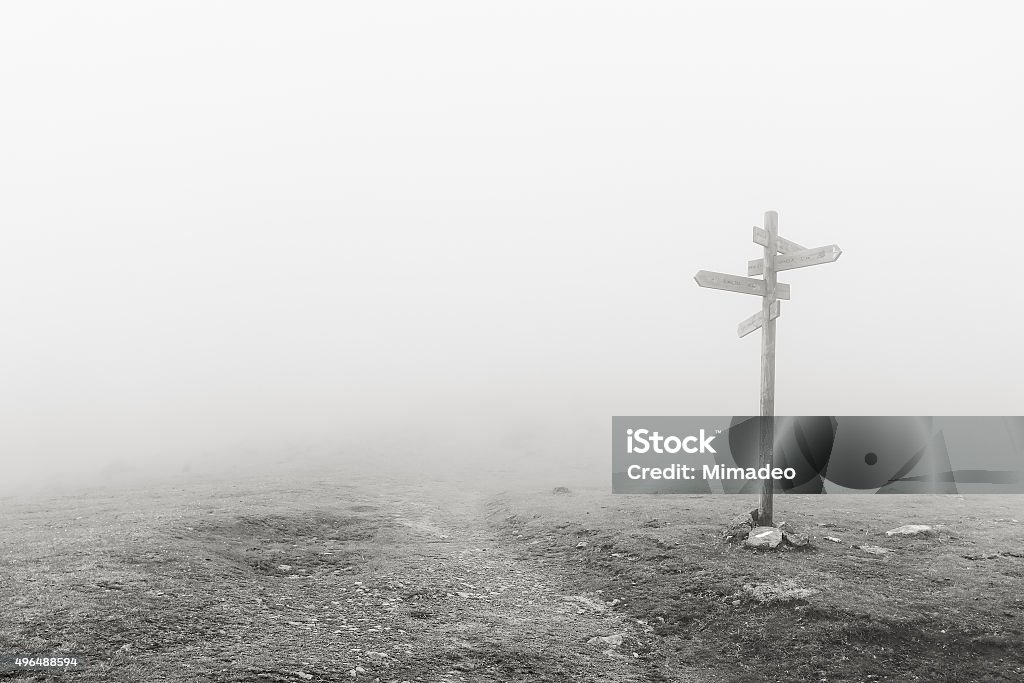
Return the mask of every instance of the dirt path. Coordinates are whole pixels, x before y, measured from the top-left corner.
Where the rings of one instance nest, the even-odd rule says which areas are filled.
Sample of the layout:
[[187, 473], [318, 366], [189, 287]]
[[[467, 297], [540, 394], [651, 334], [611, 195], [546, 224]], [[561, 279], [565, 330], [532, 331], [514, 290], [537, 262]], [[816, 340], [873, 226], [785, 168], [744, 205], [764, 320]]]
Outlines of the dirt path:
[[[0, 632], [0, 644], [16, 652], [76, 652], [86, 657], [89, 665], [62, 675], [69, 681], [342, 681], [391, 682], [532, 681], [651, 681], [650, 629], [615, 609], [598, 594], [580, 594], [572, 589], [572, 569], [556, 559], [527, 556], [522, 545], [500, 540], [488, 521], [488, 496], [440, 486], [325, 484], [315, 487], [276, 483], [139, 493], [136, 499], [114, 494], [62, 501], [60, 508], [26, 505], [7, 520], [10, 554], [3, 566], [10, 579], [0, 594], [12, 607]], [[0, 680], [35, 680], [12, 672], [0, 672]]]
[[[639, 653], [633, 655], [641, 627], [610, 608], [599, 595], [577, 595], [561, 586], [558, 573], [526, 560], [497, 542], [485, 524], [483, 500], [469, 495], [444, 500], [391, 499], [383, 502], [395, 526], [387, 546], [381, 548], [382, 556], [358, 568], [331, 575], [339, 594], [313, 623], [285, 619], [285, 625], [300, 625], [335, 647], [343, 645], [350, 655], [342, 663], [357, 680], [488, 681], [648, 681]], [[309, 592], [310, 582], [297, 580], [282, 585], [283, 593], [268, 598], [293, 604], [321, 593], [325, 585]], [[587, 642], [596, 637], [608, 637], [608, 641]]]

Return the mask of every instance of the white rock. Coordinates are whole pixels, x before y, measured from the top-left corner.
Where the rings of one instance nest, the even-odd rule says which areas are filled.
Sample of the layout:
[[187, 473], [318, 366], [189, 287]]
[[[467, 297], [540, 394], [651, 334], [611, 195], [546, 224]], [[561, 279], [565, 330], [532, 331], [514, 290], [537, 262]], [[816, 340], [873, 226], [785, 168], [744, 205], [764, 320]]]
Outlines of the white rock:
[[893, 552], [890, 550], [882, 547], [861, 545], [856, 547], [865, 552], [876, 555], [882, 555], [887, 554]]
[[585, 596], [563, 596], [562, 600], [577, 602], [582, 604], [596, 611], [604, 611], [608, 608], [606, 605], [598, 601], [589, 598]]
[[620, 634], [613, 634], [608, 636], [600, 636], [594, 637], [588, 640], [588, 644], [609, 645], [612, 647], [619, 647], [623, 642], [623, 636]]
[[886, 532], [886, 536], [909, 536], [930, 534], [932, 531], [932, 527], [927, 525], [909, 524], [892, 529]]
[[749, 547], [760, 547], [775, 548], [783, 541], [783, 533], [780, 529], [773, 527], [755, 527], [750, 532], [743, 544]]

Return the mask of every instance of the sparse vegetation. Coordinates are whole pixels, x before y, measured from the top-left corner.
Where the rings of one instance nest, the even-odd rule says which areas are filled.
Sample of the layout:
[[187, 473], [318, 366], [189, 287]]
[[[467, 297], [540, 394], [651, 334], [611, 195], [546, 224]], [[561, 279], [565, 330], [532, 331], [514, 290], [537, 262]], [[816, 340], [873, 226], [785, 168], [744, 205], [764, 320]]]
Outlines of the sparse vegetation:
[[[576, 590], [595, 591], [622, 601], [616, 608], [649, 625], [656, 637], [656, 672], [666, 680], [680, 680], [697, 668], [704, 680], [743, 681], [1024, 681], [1024, 557], [1004, 554], [1007, 550], [1024, 548], [1024, 499], [1011, 496], [785, 496], [778, 502], [778, 519], [811, 530], [812, 546], [764, 554], [724, 541], [723, 532], [736, 512], [751, 508], [753, 499], [739, 496], [613, 496], [591, 491], [555, 505], [543, 496], [507, 496], [492, 511], [492, 519], [527, 555], [548, 557], [572, 567]], [[887, 537], [885, 531], [911, 520], [935, 524], [936, 533], [914, 537]], [[882, 557], [863, 552], [855, 546], [871, 543], [892, 550]], [[648, 523], [654, 514], [677, 521], [661, 528]], [[580, 537], [590, 539], [585, 550], [575, 547]], [[823, 536], [841, 537], [841, 543], [826, 541]]]
[[[38, 503], [6, 503], [0, 555], [0, 652], [75, 652], [89, 663], [70, 673], [0, 672], [7, 680], [134, 681], [362, 681], [445, 680], [458, 681], [1020, 681], [1024, 675], [1021, 623], [1024, 614], [1024, 500], [1010, 497], [785, 497], [778, 503], [779, 518], [811, 531], [811, 547], [759, 553], [722, 539], [729, 519], [751, 506], [743, 496], [618, 496], [574, 485], [572, 496], [552, 496], [550, 485], [487, 493], [437, 484], [432, 489], [397, 481], [369, 484], [322, 477], [315, 481], [254, 481], [122, 492], [100, 490]], [[884, 532], [909, 521], [932, 524], [930, 535], [887, 537]], [[883, 556], [862, 552], [856, 545], [883, 546], [893, 551]]]

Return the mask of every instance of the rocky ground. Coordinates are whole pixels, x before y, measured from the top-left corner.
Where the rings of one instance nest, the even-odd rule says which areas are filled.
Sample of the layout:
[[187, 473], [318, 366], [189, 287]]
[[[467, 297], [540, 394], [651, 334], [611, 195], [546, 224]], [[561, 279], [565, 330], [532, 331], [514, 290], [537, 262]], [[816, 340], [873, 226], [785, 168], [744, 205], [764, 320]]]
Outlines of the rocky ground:
[[[494, 536], [482, 497], [448, 488], [446, 495], [423, 496], [423, 491], [395, 484], [383, 495], [349, 486], [311, 491], [232, 487], [227, 491], [169, 490], [130, 500], [97, 494], [66, 501], [63, 510], [26, 504], [9, 516], [2, 552], [3, 629], [0, 633], [0, 652], [42, 654], [59, 651], [81, 654], [86, 662], [76, 671], [47, 674], [72, 680], [365, 681], [620, 681], [643, 680], [651, 640], [642, 627], [608, 604], [600, 594], [577, 594], [564, 580], [565, 571], [546, 560], [531, 561]], [[0, 674], [18, 681], [45, 676], [8, 671]]]
[[[36, 502], [5, 501], [0, 546], [0, 654], [78, 653], [84, 662], [74, 671], [0, 671], [7, 680], [132, 681], [839, 681], [1024, 680], [1021, 622], [1024, 615], [1024, 500], [956, 497], [788, 498], [778, 506], [795, 536], [807, 535], [808, 546], [756, 550], [722, 538], [749, 501], [742, 497], [613, 496], [600, 489], [564, 490], [529, 485], [497, 487], [319, 478], [167, 485], [128, 492], [102, 489]], [[886, 530], [908, 521], [930, 521], [928, 533], [885, 536]]]

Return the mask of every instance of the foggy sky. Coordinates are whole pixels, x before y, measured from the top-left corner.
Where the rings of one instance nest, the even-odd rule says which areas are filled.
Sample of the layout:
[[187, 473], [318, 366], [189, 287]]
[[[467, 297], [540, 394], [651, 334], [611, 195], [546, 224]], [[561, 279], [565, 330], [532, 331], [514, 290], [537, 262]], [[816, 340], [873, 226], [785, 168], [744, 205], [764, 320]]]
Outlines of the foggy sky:
[[779, 274], [793, 289], [778, 322], [776, 414], [1022, 414], [1022, 232], [1024, 53], [1013, 5], [757, 3], [109, 3], [5, 4], [0, 13], [0, 454], [10, 475], [118, 461], [188, 460], [245, 448], [359, 448], [378, 429], [394, 440], [471, 429], [481, 447], [544, 429], [605, 468], [611, 415], [733, 415], [758, 411], [759, 333], [737, 340], [734, 326], [761, 306], [755, 297], [698, 288], [692, 278], [699, 268], [745, 274], [745, 262], [761, 254], [749, 235], [768, 208], [779, 211], [780, 234], [809, 246], [840, 244], [838, 263]]

